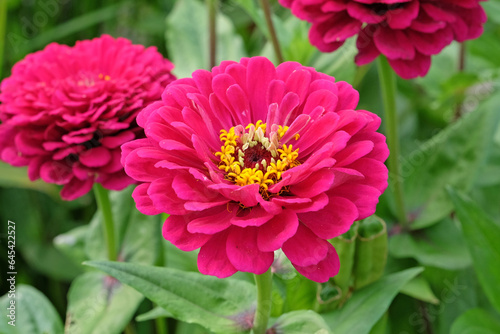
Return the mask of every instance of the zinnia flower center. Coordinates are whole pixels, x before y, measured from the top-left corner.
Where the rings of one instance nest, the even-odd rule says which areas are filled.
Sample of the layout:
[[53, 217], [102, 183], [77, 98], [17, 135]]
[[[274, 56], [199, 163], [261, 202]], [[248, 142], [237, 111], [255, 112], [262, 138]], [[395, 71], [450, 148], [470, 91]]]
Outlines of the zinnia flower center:
[[[282, 173], [300, 164], [298, 160], [298, 153], [299, 149], [293, 149], [292, 145], [282, 145], [279, 140], [287, 133], [288, 127], [274, 124], [271, 127], [270, 132], [266, 136], [267, 125], [259, 120], [256, 124], [250, 123], [245, 128], [241, 125], [231, 128], [227, 131], [223, 129], [221, 130], [220, 139], [223, 144], [220, 151], [214, 154], [220, 158], [219, 168], [225, 172], [225, 178], [237, 185], [242, 186], [258, 183], [260, 186], [259, 190], [264, 199], [272, 197], [268, 190], [270, 186], [280, 181], [282, 177]], [[296, 140], [300, 136], [297, 133]]]
[[402, 2], [404, 3], [386, 4], [379, 3], [377, 4], [365, 4], [364, 6], [372, 10], [375, 14], [379, 15], [383, 15], [387, 13], [389, 11], [397, 9], [402, 8], [406, 6], [407, 2]]

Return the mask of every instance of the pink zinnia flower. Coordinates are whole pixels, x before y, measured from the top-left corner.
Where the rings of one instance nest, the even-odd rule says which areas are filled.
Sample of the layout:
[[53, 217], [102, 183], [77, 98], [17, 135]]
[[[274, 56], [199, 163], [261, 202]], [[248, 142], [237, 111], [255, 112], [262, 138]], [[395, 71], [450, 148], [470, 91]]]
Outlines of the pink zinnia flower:
[[339, 260], [334, 248], [327, 240], [346, 232], [354, 221], [373, 214], [379, 197], [387, 185], [388, 172], [384, 164], [389, 153], [383, 135], [376, 132], [380, 124], [380, 118], [365, 110], [355, 110], [359, 94], [348, 84], [294, 62], [287, 62], [276, 67], [267, 58], [255, 57], [236, 62], [226, 61], [211, 71], [196, 70], [191, 78], [177, 80], [165, 89], [161, 101], [153, 103], [139, 114], [137, 123], [145, 129], [146, 138], [124, 143], [122, 160], [127, 174], [141, 182], [133, 194], [138, 209], [145, 214], [170, 213], [163, 227], [163, 236], [183, 251], [189, 251], [201, 248], [198, 257], [198, 266], [201, 273], [225, 278], [239, 271], [261, 274], [271, 267], [275, 251], [281, 248], [300, 274], [322, 283], [338, 273]]
[[72, 200], [87, 193], [95, 182], [101, 183], [105, 188], [119, 190], [134, 182], [124, 172], [120, 160], [120, 145], [133, 139], [144, 136], [143, 129], [137, 126], [135, 119], [140, 110], [155, 100], [159, 100], [164, 87], [175, 78], [170, 72], [174, 66], [153, 48], [145, 48], [140, 45], [132, 45], [129, 40], [122, 38], [115, 39], [109, 36], [104, 36], [92, 40], [78, 41], [74, 47], [52, 43], [43, 50], [29, 55], [13, 67], [11, 76], [3, 81], [0, 87], [0, 159], [14, 166], [28, 166], [28, 174], [31, 181], [40, 178], [49, 183], [64, 185], [61, 194], [63, 199]]
[[432, 55], [436, 55], [454, 40], [461, 42], [479, 37], [482, 33], [486, 15], [479, 2], [485, 0], [398, 0], [280, 0], [281, 4], [289, 8], [295, 16], [313, 23], [309, 34], [310, 42], [323, 52], [332, 52], [341, 46], [347, 38], [357, 35], [357, 43], [358, 53], [355, 59], [357, 65], [363, 65], [372, 61], [380, 54], [385, 55], [395, 72], [403, 78], [408, 79], [426, 75], [430, 67]]

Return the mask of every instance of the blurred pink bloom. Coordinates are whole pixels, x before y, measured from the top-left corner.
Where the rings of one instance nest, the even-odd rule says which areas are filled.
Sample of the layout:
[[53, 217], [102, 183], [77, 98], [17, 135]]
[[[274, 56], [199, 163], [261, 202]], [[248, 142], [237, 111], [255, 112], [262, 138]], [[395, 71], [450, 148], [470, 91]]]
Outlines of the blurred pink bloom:
[[43, 50], [29, 55], [13, 67], [11, 76], [2, 81], [0, 88], [0, 159], [14, 166], [28, 166], [28, 174], [31, 181], [40, 178], [46, 182], [64, 185], [61, 194], [63, 199], [72, 200], [86, 194], [95, 182], [101, 183], [105, 188], [119, 190], [134, 182], [124, 172], [120, 160], [120, 146], [127, 141], [144, 136], [143, 129], [137, 126], [135, 119], [140, 110], [155, 100], [159, 100], [164, 87], [175, 78], [170, 72], [174, 66], [153, 48], [145, 48], [140, 45], [132, 45], [129, 40], [122, 38], [115, 39], [105, 35], [99, 38], [77, 42], [74, 47], [52, 43]]
[[309, 32], [310, 42], [323, 52], [332, 52], [341, 46], [347, 38], [357, 35], [357, 43], [358, 53], [355, 59], [356, 65], [363, 65], [372, 61], [380, 54], [385, 55], [395, 72], [403, 78], [408, 79], [426, 75], [430, 67], [432, 55], [436, 55], [454, 40], [461, 42], [479, 37], [482, 33], [486, 15], [479, 2], [483, 0], [361, 0], [279, 0], [282, 5], [290, 8], [293, 14], [299, 18], [311, 22], [312, 26]]
[[227, 61], [210, 71], [196, 70], [191, 78], [179, 79], [166, 88], [160, 102], [153, 103], [139, 114], [137, 123], [145, 129], [146, 138], [124, 143], [122, 159], [126, 173], [141, 183], [133, 193], [138, 209], [145, 214], [167, 213], [171, 215], [164, 223], [163, 236], [183, 251], [199, 249], [198, 264], [200, 272], [224, 278], [240, 271], [262, 274], [272, 265], [275, 251], [281, 248], [297, 270], [311, 280], [322, 282], [337, 274], [340, 264], [335, 249], [327, 240], [346, 232], [354, 221], [373, 214], [379, 197], [386, 188], [388, 173], [384, 163], [389, 153], [383, 135], [376, 132], [380, 124], [380, 118], [365, 110], [355, 110], [358, 100], [358, 92], [345, 82], [335, 82], [334, 78], [294, 62], [287, 62], [275, 67], [266, 57], [244, 58], [240, 63]]

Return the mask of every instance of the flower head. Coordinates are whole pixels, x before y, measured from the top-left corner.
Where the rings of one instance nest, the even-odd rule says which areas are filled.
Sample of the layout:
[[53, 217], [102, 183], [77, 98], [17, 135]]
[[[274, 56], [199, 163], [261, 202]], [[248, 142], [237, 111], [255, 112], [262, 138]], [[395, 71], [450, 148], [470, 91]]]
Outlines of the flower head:
[[445, 0], [351, 0], [279, 0], [281, 4], [289, 8], [295, 16], [313, 23], [309, 34], [310, 42], [323, 52], [332, 52], [341, 46], [347, 38], [357, 35], [357, 43], [358, 53], [355, 59], [357, 65], [363, 65], [373, 61], [380, 53], [386, 56], [390, 64], [399, 76], [408, 79], [426, 75], [430, 67], [432, 55], [436, 55], [454, 40], [461, 42], [479, 37], [482, 33], [486, 15], [479, 2], [485, 0], [465, 0], [461, 1]]
[[373, 214], [379, 197], [386, 187], [388, 174], [384, 162], [389, 153], [383, 135], [376, 132], [381, 120], [369, 111], [355, 110], [359, 94], [348, 84], [294, 62], [287, 62], [275, 67], [266, 57], [243, 58], [240, 63], [225, 61], [211, 71], [196, 70], [191, 78], [180, 79], [165, 88], [161, 101], [153, 103], [139, 114], [137, 123], [145, 129], [146, 138], [124, 143], [122, 158], [126, 173], [141, 183], [133, 193], [138, 209], [145, 214], [170, 213], [162, 228], [164, 237], [182, 250], [188, 251], [200, 248], [197, 265], [202, 273], [223, 277], [242, 271], [260, 274], [268, 270], [274, 259], [274, 251], [281, 248], [298, 271], [312, 280], [323, 282], [338, 273], [339, 260], [334, 248], [327, 240], [346, 232], [354, 221]]
[[145, 48], [140, 45], [132, 45], [129, 40], [122, 38], [115, 39], [105, 35], [99, 38], [77, 42], [74, 47], [52, 43], [43, 50], [29, 55], [13, 67], [11, 76], [2, 81], [0, 88], [0, 159], [15, 166], [28, 166], [28, 174], [31, 180], [40, 178], [47, 182], [64, 185], [60, 195], [68, 201], [86, 194], [95, 182], [101, 183], [105, 188], [119, 190], [134, 182], [124, 172], [120, 160], [120, 145], [130, 140], [144, 136], [143, 129], [137, 126], [135, 119], [140, 110], [155, 100], [159, 100], [165, 85], [175, 79], [171, 72], [173, 65], [153, 48]]

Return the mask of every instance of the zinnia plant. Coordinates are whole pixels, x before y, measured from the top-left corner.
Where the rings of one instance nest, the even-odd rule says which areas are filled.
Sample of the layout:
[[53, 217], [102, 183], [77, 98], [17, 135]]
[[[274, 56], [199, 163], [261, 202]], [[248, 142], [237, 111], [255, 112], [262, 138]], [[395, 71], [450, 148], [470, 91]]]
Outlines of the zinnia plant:
[[225, 61], [211, 71], [196, 70], [190, 78], [180, 79], [167, 86], [160, 101], [150, 105], [138, 115], [137, 122], [145, 130], [146, 138], [124, 143], [122, 160], [127, 174], [141, 183], [133, 193], [138, 209], [145, 214], [170, 213], [163, 226], [163, 236], [183, 251], [189, 251], [200, 248], [197, 265], [201, 273], [225, 278], [239, 271], [261, 274], [269, 269], [274, 259], [274, 251], [281, 248], [298, 272], [314, 281], [323, 282], [336, 275], [339, 269], [339, 259], [335, 250], [328, 240], [348, 231], [353, 222], [373, 214], [379, 197], [386, 188], [388, 173], [384, 163], [389, 153], [383, 135], [377, 132], [381, 121], [374, 113], [356, 109], [359, 94], [348, 84], [294, 62], [286, 62], [276, 67], [266, 57], [243, 58], [240, 62]]
[[153, 48], [145, 48], [140, 45], [133, 45], [129, 40], [122, 38], [116, 39], [106, 35], [99, 38], [77, 42], [74, 47], [52, 43], [43, 50], [29, 55], [13, 67], [11, 76], [2, 81], [0, 97], [0, 159], [14, 166], [28, 166], [28, 174], [31, 181], [40, 178], [46, 182], [64, 185], [61, 193], [62, 199], [73, 200], [89, 192], [95, 182], [108, 189], [121, 190], [134, 181], [126, 175], [120, 162], [120, 147], [123, 143], [143, 136], [143, 130], [137, 126], [135, 119], [140, 110], [152, 102], [159, 99], [164, 86], [176, 78], [170, 73], [174, 66]]
[[486, 21], [486, 15], [478, 0], [455, 1], [451, 0], [406, 0], [402, 1], [386, 0], [355, 0], [351, 1], [339, 0], [279, 0], [281, 4], [291, 9], [292, 13], [299, 18], [313, 23], [309, 33], [310, 42], [323, 52], [332, 52], [342, 46], [346, 39], [357, 35], [356, 45], [359, 51], [355, 59], [356, 65], [363, 65], [371, 62], [381, 54], [385, 55], [394, 71], [402, 78], [409, 79], [426, 75], [431, 65], [431, 56], [439, 53], [454, 40], [461, 42], [479, 37], [483, 31], [483, 25]]

